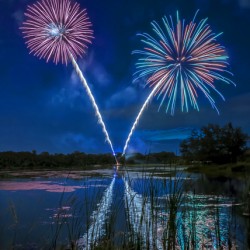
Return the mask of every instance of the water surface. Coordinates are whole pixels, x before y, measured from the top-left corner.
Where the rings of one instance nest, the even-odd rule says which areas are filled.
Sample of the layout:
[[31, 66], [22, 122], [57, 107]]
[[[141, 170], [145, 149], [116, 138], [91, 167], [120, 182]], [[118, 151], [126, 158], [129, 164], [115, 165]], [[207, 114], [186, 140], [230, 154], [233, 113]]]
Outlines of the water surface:
[[[71, 241], [76, 243], [80, 249], [87, 249], [96, 242], [101, 242], [107, 233], [113, 232], [114, 235], [123, 235], [130, 232], [143, 238], [142, 244], [149, 244], [153, 249], [153, 243], [159, 249], [163, 249], [162, 239], [166, 230], [167, 223], [173, 214], [169, 209], [172, 195], [181, 194], [181, 201], [177, 204], [178, 208], [175, 217], [177, 224], [176, 243], [179, 249], [184, 249], [189, 237], [195, 233], [196, 250], [202, 248], [208, 249], [216, 248], [220, 243], [226, 250], [230, 244], [238, 249], [247, 249], [249, 221], [241, 215], [242, 196], [248, 185], [247, 181], [234, 179], [210, 179], [201, 175], [192, 175], [185, 173], [185, 168], [178, 168], [177, 172], [171, 167], [133, 167], [115, 170], [112, 166], [106, 169], [95, 169], [91, 171], [53, 171], [13, 172], [5, 173], [6, 178], [0, 178], [0, 243], [1, 249], [9, 249], [13, 247], [17, 249], [45, 249], [59, 247], [69, 247]], [[116, 236], [116, 244], [121, 246], [124, 237]], [[112, 223], [112, 228], [106, 229]]]

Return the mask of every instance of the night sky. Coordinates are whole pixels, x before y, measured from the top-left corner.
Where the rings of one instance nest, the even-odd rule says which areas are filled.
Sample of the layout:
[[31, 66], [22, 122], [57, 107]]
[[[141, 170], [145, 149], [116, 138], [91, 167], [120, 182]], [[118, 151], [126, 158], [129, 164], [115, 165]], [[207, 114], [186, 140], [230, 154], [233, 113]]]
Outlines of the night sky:
[[[198, 99], [200, 111], [190, 110], [188, 114], [180, 112], [180, 105], [176, 110], [175, 115], [166, 114], [164, 107], [158, 112], [159, 101], [154, 99], [144, 114], [132, 138], [128, 151], [150, 152], [167, 151], [179, 152], [179, 142], [190, 134], [191, 130], [212, 123], [223, 125], [231, 121], [234, 126], [241, 126], [244, 132], [250, 134], [250, 6], [250, 0], [156, 0], [152, 1], [144, 0], [78, 0], [82, 8], [86, 8], [93, 26], [95, 39], [90, 47], [86, 56], [77, 60], [88, 82], [97, 102], [116, 152], [121, 152], [127, 136], [137, 114], [150, 91], [142, 82], [134, 84], [132, 81], [137, 57], [130, 54], [133, 50], [141, 48], [140, 38], [135, 34], [142, 32], [147, 32], [152, 34], [150, 22], [154, 20], [161, 22], [161, 18], [165, 15], [175, 16], [178, 9], [181, 17], [191, 21], [195, 13], [199, 8], [198, 20], [208, 17], [208, 23], [215, 33], [224, 32], [217, 40], [225, 46], [229, 57], [229, 70], [235, 74], [231, 79], [236, 83], [236, 87], [218, 82], [214, 83], [226, 99], [225, 103], [219, 96], [214, 95], [220, 116], [213, 110], [204, 96], [200, 95]], [[99, 153], [110, 152], [109, 146], [106, 142], [88, 97], [71, 65], [56, 65], [51, 62], [47, 63], [29, 54], [19, 28], [24, 19], [24, 15], [27, 5], [36, 2], [32, 0], [0, 0], [0, 151], [31, 151], [57, 153], [70, 153], [76, 151], [82, 151], [88, 153]]]

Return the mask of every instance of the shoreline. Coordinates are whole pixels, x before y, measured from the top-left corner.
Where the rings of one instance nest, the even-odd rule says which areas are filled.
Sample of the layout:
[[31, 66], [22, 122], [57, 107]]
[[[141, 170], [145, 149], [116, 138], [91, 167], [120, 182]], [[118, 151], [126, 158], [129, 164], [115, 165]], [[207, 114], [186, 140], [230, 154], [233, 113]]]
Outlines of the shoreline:
[[156, 170], [160, 170], [165, 168], [169, 168], [175, 170], [182, 170], [188, 173], [193, 174], [203, 174], [209, 177], [242, 178], [250, 177], [250, 163], [246, 162], [240, 162], [233, 164], [215, 165], [211, 164], [197, 165], [173, 164], [152, 164], [154, 163], [146, 164], [129, 164], [125, 165], [107, 164], [102, 165], [98, 164], [86, 166], [78, 167], [80, 166], [73, 167], [51, 168], [44, 168], [40, 167], [34, 168], [8, 168], [0, 169], [0, 178], [5, 178], [19, 176], [32, 176], [43, 173], [50, 173], [54, 175], [57, 175], [61, 173], [68, 174], [80, 173], [81, 176], [90, 175], [99, 175], [98, 171], [104, 172], [107, 171], [113, 171], [115, 167], [121, 170], [126, 170], [133, 171], [133, 167], [137, 171], [148, 171], [153, 173], [155, 169]]

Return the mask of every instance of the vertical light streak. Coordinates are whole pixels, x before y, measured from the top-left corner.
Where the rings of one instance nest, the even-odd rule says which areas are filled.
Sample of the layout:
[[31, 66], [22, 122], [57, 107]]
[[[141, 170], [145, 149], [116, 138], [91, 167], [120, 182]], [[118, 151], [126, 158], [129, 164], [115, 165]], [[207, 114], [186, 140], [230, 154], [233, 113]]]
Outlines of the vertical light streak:
[[88, 230], [86, 234], [79, 240], [77, 245], [79, 250], [80, 249], [92, 249], [93, 245], [97, 244], [101, 237], [105, 235], [105, 230], [104, 228], [105, 222], [108, 216], [112, 202], [113, 196], [113, 189], [115, 181], [115, 177], [114, 177], [111, 182], [107, 189], [106, 189], [100, 202], [97, 209], [93, 212], [91, 217], [93, 221]]
[[118, 163], [113, 146], [108, 133], [106, 127], [104, 123], [100, 112], [98, 107], [96, 103], [93, 95], [88, 85], [86, 80], [83, 75], [82, 72], [79, 67], [72, 54], [70, 54], [70, 56], [74, 69], [75, 67], [76, 72], [80, 79], [84, 87], [85, 88], [90, 99], [96, 115], [98, 119], [98, 123], [101, 125], [103, 133], [104, 133], [106, 141], [109, 143], [110, 147], [116, 162], [117, 165]]
[[126, 155], [125, 154], [129, 143], [132, 135], [136, 127], [137, 126], [141, 116], [143, 113], [148, 104], [154, 95], [157, 91], [159, 85], [160, 84], [156, 85], [154, 89], [152, 90], [150, 94], [147, 98], [139, 112], [132, 127], [125, 143], [125, 147], [124, 145], [122, 156]]
[[158, 221], [154, 221], [152, 217], [152, 208], [148, 202], [146, 197], [143, 197], [134, 191], [130, 186], [126, 178], [123, 178], [124, 183], [125, 187], [124, 193], [125, 197], [124, 196], [126, 207], [128, 214], [128, 219], [131, 226], [134, 231], [138, 236], [138, 237], [142, 237], [142, 249], [146, 248], [146, 245], [149, 244], [150, 249], [154, 249], [154, 241], [158, 250], [164, 249], [163, 248], [160, 238], [156, 231], [155, 233], [154, 231], [156, 227], [157, 229], [159, 225]]

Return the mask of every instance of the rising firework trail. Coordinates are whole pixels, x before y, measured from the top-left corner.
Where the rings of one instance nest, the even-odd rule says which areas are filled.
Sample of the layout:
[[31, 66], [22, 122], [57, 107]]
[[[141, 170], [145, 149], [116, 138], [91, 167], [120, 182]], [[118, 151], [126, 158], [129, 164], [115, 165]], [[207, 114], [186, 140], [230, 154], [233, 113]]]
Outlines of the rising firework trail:
[[131, 129], [123, 150], [123, 155], [125, 154], [131, 137], [140, 118], [150, 100], [155, 96], [161, 100], [159, 107], [160, 108], [166, 100], [166, 112], [170, 111], [172, 116], [175, 110], [176, 102], [180, 101], [182, 111], [188, 111], [190, 106], [199, 111], [199, 107], [197, 101], [199, 93], [203, 93], [210, 103], [213, 109], [219, 112], [211, 95], [211, 91], [215, 92], [224, 100], [223, 96], [216, 88], [214, 84], [217, 81], [221, 81], [227, 84], [234, 84], [231, 80], [223, 75], [223, 73], [233, 74], [227, 70], [228, 64], [228, 57], [223, 46], [220, 45], [216, 40], [222, 33], [217, 34], [213, 33], [210, 27], [207, 23], [207, 19], [203, 19], [198, 23], [195, 22], [195, 18], [187, 25], [184, 20], [180, 21], [178, 11], [176, 25], [172, 18], [163, 17], [163, 28], [155, 20], [151, 23], [154, 34], [153, 36], [147, 33], [139, 34], [141, 41], [144, 45], [144, 49], [134, 51], [133, 54], [141, 55], [136, 64], [137, 69], [134, 80], [145, 79], [147, 85], [153, 89], [143, 105]]
[[105, 137], [111, 148], [114, 157], [117, 162], [114, 150], [103, 120], [93, 95], [76, 61], [76, 58], [86, 53], [87, 45], [90, 44], [93, 37], [93, 32], [91, 28], [91, 22], [90, 22], [85, 9], [81, 11], [79, 4], [77, 3], [72, 4], [69, 0], [42, 0], [30, 6], [29, 5], [25, 14], [27, 19], [21, 28], [28, 47], [31, 53], [40, 58], [44, 58], [47, 62], [51, 59], [55, 64], [60, 63], [67, 64], [70, 59], [91, 101], [93, 107], [98, 118], [98, 122], [101, 124]]

